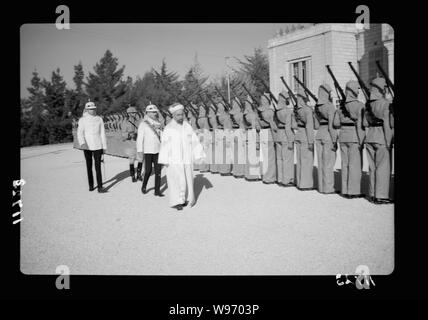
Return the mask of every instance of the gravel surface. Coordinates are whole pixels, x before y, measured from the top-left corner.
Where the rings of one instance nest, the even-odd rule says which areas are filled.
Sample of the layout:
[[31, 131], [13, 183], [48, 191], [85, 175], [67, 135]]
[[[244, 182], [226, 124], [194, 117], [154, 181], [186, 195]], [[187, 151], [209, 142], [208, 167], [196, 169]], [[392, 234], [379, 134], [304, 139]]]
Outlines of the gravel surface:
[[[132, 183], [128, 174], [128, 159], [106, 156], [104, 184], [109, 193], [89, 192], [83, 152], [72, 148], [72, 144], [21, 148], [21, 177], [27, 181], [22, 190], [23, 207], [21, 227], [21, 271], [25, 274], [55, 274], [57, 265], [68, 265], [71, 274], [108, 275], [318, 275], [354, 274], [357, 265], [368, 265], [371, 274], [390, 274], [394, 267], [394, 205], [374, 205], [363, 199], [346, 200], [337, 195], [322, 195], [315, 191], [302, 192], [294, 188], [286, 188], [206, 173], [195, 172], [195, 185], [198, 200], [194, 208], [186, 208], [180, 212], [168, 207], [168, 190], [162, 199], [153, 195], [153, 175], [149, 182], [149, 194], [141, 194], [141, 182]], [[161, 176], [164, 190], [166, 178]]]

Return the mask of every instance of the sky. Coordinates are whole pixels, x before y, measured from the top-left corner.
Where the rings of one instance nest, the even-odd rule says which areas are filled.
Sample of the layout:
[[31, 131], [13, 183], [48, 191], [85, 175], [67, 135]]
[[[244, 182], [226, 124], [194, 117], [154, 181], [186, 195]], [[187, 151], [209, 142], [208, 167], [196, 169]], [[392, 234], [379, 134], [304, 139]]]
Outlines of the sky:
[[[146, 71], [150, 71], [152, 67], [159, 68], [164, 58], [170, 71], [176, 71], [181, 79], [194, 61], [196, 55], [205, 75], [214, 78], [223, 74], [228, 70], [225, 57], [234, 57], [241, 59], [253, 53], [256, 47], [260, 47], [267, 53], [268, 40], [274, 37], [277, 30], [287, 24], [261, 23], [245, 24], [241, 23], [185, 24], [159, 23], [155, 24], [71, 24], [69, 29], [57, 30], [54, 24], [26, 24], [22, 26], [20, 31], [21, 93], [22, 98], [29, 96], [27, 89], [31, 84], [32, 71], [36, 70], [41, 78], [50, 79], [52, 71], [59, 67], [68, 88], [74, 88], [73, 78], [75, 65], [81, 62], [86, 76], [93, 71], [93, 67], [108, 49], [118, 58], [119, 66], [125, 65], [124, 76], [130, 76], [134, 79], [138, 76], [142, 77]], [[235, 59], [228, 59], [228, 64], [232, 67], [238, 67]]]

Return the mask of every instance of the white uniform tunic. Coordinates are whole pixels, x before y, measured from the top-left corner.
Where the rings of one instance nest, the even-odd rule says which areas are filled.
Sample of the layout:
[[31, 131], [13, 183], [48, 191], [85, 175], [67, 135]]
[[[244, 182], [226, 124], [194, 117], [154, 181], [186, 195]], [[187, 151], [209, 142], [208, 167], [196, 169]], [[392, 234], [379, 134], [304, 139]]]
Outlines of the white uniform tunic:
[[85, 143], [85, 141], [88, 146], [89, 150], [107, 149], [106, 137], [105, 133], [104, 122], [100, 116], [94, 116], [87, 114], [79, 119], [78, 126], [77, 134], [79, 143], [81, 145]]

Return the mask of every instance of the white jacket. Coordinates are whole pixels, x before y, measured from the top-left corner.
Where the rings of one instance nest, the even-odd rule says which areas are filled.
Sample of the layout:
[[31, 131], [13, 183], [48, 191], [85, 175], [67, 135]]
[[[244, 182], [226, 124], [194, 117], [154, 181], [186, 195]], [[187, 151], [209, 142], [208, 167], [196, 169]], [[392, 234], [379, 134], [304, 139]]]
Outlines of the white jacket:
[[[137, 141], [136, 140], [137, 146], [137, 152], [143, 152], [149, 154], [155, 154], [159, 153], [160, 147], [160, 140], [150, 127], [144, 122], [146, 121], [141, 121], [138, 128]], [[159, 130], [159, 136], [161, 133]]]
[[87, 114], [79, 119], [78, 126], [77, 135], [79, 144], [81, 145], [85, 143], [85, 141], [88, 146], [89, 150], [107, 149], [106, 137], [105, 132], [104, 122], [100, 116], [94, 116]]

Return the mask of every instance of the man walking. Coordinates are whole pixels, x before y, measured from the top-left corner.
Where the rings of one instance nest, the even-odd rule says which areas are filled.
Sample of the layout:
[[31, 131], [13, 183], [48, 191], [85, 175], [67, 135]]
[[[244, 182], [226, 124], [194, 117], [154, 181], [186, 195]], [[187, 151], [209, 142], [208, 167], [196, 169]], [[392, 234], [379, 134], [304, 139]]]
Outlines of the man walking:
[[155, 177], [155, 196], [163, 197], [160, 191], [161, 170], [161, 166], [158, 162], [161, 138], [162, 125], [159, 121], [159, 109], [154, 105], [148, 105], [146, 108], [146, 116], [140, 124], [138, 128], [137, 143], [137, 151], [142, 159], [144, 154], [145, 169], [143, 182], [141, 190], [143, 194], [147, 193], [146, 187], [152, 171], [152, 166], [154, 167]]
[[98, 192], [103, 193], [107, 192], [102, 186], [101, 161], [102, 155], [107, 148], [104, 123], [101, 117], [96, 115], [96, 105], [92, 102], [87, 102], [85, 106], [87, 114], [79, 118], [77, 134], [80, 147], [84, 150], [84, 154], [86, 163], [89, 187], [89, 191], [94, 191], [94, 185], [92, 167], [92, 158], [94, 158]]
[[182, 210], [187, 204], [194, 205], [195, 201], [193, 181], [193, 162], [203, 160], [206, 156], [202, 146], [196, 134], [189, 123], [183, 120], [184, 117], [183, 112], [184, 107], [180, 104], [176, 103], [171, 106], [169, 110], [173, 117], [171, 121], [165, 128], [162, 134], [162, 142], [159, 154], [159, 163], [165, 164], [167, 171], [166, 173], [169, 193], [169, 202], [170, 206], [178, 210]]

